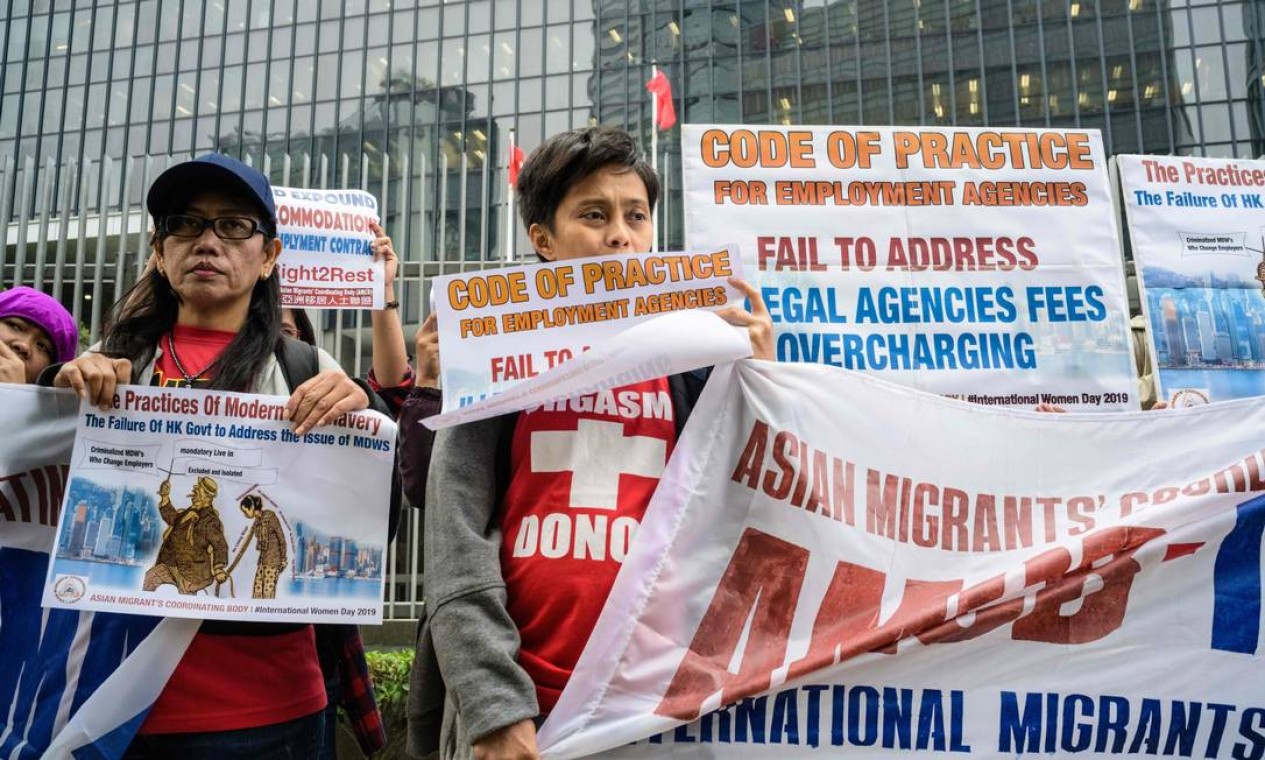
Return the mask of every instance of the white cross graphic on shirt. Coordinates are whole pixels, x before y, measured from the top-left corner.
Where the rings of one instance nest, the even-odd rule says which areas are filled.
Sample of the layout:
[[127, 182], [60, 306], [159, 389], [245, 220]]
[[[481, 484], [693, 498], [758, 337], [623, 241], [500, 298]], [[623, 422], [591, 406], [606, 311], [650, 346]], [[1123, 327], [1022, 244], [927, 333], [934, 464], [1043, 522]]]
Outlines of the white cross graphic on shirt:
[[533, 473], [572, 472], [572, 480], [569, 506], [615, 510], [617, 505], [619, 478], [622, 473], [657, 478], [661, 475], [666, 461], [666, 440], [647, 436], [625, 436], [623, 423], [580, 419], [576, 431], [534, 431], [531, 438], [531, 465]]

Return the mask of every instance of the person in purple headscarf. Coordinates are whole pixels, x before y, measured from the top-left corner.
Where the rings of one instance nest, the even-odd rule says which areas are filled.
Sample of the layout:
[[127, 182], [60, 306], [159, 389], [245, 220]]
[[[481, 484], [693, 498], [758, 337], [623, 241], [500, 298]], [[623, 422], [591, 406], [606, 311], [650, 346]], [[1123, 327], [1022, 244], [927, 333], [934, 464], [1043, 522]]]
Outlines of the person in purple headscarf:
[[43, 293], [28, 287], [15, 287], [0, 293], [0, 382], [17, 383], [34, 383], [42, 370], [51, 364], [71, 361], [77, 353], [78, 333], [73, 317], [58, 301]]

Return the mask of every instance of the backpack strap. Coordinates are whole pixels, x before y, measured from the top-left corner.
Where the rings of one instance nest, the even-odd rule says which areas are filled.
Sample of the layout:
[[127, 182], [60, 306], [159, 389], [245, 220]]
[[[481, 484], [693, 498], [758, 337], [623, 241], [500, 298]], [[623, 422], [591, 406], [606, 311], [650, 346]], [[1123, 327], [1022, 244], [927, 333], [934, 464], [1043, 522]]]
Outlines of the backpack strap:
[[276, 356], [290, 392], [292, 392], [309, 379], [319, 373], [319, 356], [317, 348], [304, 342], [283, 335], [276, 349]]

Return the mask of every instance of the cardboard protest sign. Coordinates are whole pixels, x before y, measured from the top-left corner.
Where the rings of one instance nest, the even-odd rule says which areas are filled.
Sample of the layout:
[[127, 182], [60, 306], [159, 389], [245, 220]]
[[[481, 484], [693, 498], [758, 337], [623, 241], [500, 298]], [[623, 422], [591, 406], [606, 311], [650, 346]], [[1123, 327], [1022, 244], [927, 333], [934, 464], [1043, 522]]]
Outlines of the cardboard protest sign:
[[281, 280], [283, 306], [298, 308], [349, 309], [382, 309], [385, 303], [384, 264], [374, 261], [370, 245], [375, 237], [370, 225], [379, 222], [378, 201], [372, 194], [358, 190], [327, 190], [273, 187], [273, 193], [277, 211], [278, 235], [282, 243], [282, 252], [277, 264], [277, 273]]
[[71, 391], [0, 383], [0, 427], [6, 431], [6, 445], [0, 448], [0, 653], [0, 703], [8, 707], [0, 715], [0, 758], [58, 758], [74, 756], [121, 757], [144, 715], [163, 688], [197, 629], [197, 621], [163, 620], [151, 617], [62, 609], [45, 610], [41, 604], [61, 503], [67, 482], [79, 402]]
[[1265, 753], [1265, 707], [1261, 698], [1261, 542], [1265, 521], [1264, 404], [1246, 400], [1174, 412], [1063, 416], [981, 408], [828, 367], [747, 361], [715, 370], [680, 439], [586, 648], [538, 738], [545, 758], [574, 758], [610, 750], [609, 757], [815, 757], [828, 751], [869, 758], [949, 753], [994, 757], [1026, 755], [1247, 757]]
[[87, 405], [81, 408], [56, 543], [43, 600], [49, 606], [216, 619], [312, 622], [380, 622], [395, 425], [377, 412], [348, 413], [331, 425], [296, 437], [283, 415], [284, 397], [126, 386], [118, 391], [115, 408], [107, 414]]
[[731, 250], [721, 248], [700, 252], [615, 255], [446, 275], [434, 279], [434, 296], [443, 353], [442, 369], [443, 411], [448, 412], [488, 398], [568, 361], [620, 331], [661, 314], [688, 309], [716, 309], [744, 301], [741, 293], [726, 282], [731, 276], [742, 277], [742, 265]]
[[1158, 397], [1177, 407], [1265, 394], [1265, 198], [1265, 162], [1164, 156], [1117, 156], [1123, 204], [1149, 332], [1149, 347], [1158, 385]]
[[635, 325], [603, 341], [597, 346], [562, 365], [530, 378], [499, 394], [449, 412], [431, 416], [422, 421], [425, 426], [436, 430], [527, 409], [560, 399], [589, 396], [622, 386], [720, 364], [751, 356], [751, 346], [747, 333], [735, 329], [716, 315], [703, 309], [672, 312]]
[[779, 361], [821, 363], [869, 372], [912, 387], [990, 405], [1028, 407], [1045, 402], [1085, 411], [1137, 408], [1120, 250], [1100, 134], [1091, 130], [1004, 130], [963, 128], [809, 127], [686, 125], [682, 127], [686, 245], [693, 250], [734, 243], [774, 318]]

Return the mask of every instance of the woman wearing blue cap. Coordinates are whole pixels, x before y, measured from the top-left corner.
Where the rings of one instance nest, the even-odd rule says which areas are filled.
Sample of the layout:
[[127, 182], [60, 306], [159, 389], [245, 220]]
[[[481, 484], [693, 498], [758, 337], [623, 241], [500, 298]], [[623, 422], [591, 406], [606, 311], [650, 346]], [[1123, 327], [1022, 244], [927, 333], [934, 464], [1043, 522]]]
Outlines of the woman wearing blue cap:
[[[101, 408], [109, 408], [117, 385], [129, 383], [182, 387], [186, 386], [290, 396], [284, 408], [298, 435], [370, 404], [369, 392], [350, 379], [327, 353], [319, 352], [320, 372], [291, 392], [279, 357], [282, 350], [280, 288], [273, 270], [282, 246], [276, 235], [276, 214], [270, 182], [261, 173], [227, 156], [213, 154], [174, 166], [159, 176], [148, 192], [147, 205], [156, 227], [152, 243], [156, 265], [120, 300], [100, 348], [56, 369], [55, 386], [70, 387]], [[205, 621], [145, 721], [126, 756], [134, 758], [315, 757], [319, 749], [326, 695], [311, 625]]]

